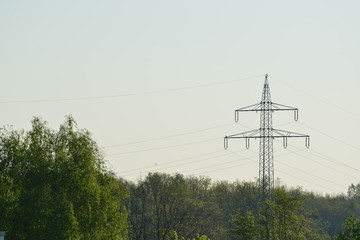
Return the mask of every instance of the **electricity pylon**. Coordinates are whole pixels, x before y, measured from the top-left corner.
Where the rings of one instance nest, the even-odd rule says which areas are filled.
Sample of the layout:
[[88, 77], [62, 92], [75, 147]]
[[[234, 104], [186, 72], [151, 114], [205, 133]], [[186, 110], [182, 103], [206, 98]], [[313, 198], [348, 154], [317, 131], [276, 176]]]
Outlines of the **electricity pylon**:
[[287, 148], [287, 138], [300, 137], [305, 138], [305, 144], [308, 148], [310, 144], [310, 139], [309, 135], [302, 134], [276, 129], [273, 128], [272, 123], [272, 113], [276, 111], [294, 111], [294, 120], [298, 121], [298, 109], [293, 107], [288, 106], [272, 102], [271, 97], [267, 73], [265, 76], [265, 81], [262, 94], [261, 102], [256, 104], [255, 104], [235, 110], [235, 122], [238, 122], [239, 118], [239, 112], [260, 112], [260, 128], [258, 129], [245, 132], [224, 137], [224, 146], [226, 150], [228, 147], [228, 139], [236, 138], [245, 139], [246, 144], [246, 148], [249, 148], [250, 143], [250, 139], [260, 139], [259, 150], [259, 177], [258, 181], [261, 199], [264, 200], [269, 199], [274, 188], [274, 170], [273, 147], [273, 140], [276, 138], [282, 138], [284, 148]]

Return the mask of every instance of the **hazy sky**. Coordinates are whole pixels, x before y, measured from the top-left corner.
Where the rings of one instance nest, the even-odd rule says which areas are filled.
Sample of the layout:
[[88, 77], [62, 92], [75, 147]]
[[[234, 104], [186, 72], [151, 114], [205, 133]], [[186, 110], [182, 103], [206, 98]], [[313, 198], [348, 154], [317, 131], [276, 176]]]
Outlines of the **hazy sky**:
[[246, 150], [244, 141], [231, 141], [228, 151], [223, 150], [223, 136], [259, 128], [259, 114], [251, 113], [241, 114], [239, 124], [234, 124], [234, 110], [260, 101], [264, 78], [264, 74], [268, 73], [272, 98], [275, 102], [300, 108], [299, 122], [294, 122], [292, 112], [275, 113], [273, 121], [277, 128], [311, 135], [311, 147], [307, 150], [302, 139], [289, 139], [288, 149], [283, 149], [281, 140], [274, 143], [275, 175], [284, 184], [322, 193], [345, 193], [349, 184], [360, 182], [359, 102], [360, 74], [360, 1], [349, 1], [175, 1], [88, 1], [25, 1], [0, 1], [0, 71], [1, 87], [0, 103], [2, 115], [0, 125], [13, 125], [15, 129], [29, 129], [32, 116], [39, 116], [53, 128], [57, 128], [66, 115], [72, 114], [80, 127], [88, 129], [101, 147], [110, 168], [126, 179], [136, 181], [151, 171], [209, 176], [214, 180], [254, 180], [258, 175], [258, 141], [252, 141], [250, 150]]

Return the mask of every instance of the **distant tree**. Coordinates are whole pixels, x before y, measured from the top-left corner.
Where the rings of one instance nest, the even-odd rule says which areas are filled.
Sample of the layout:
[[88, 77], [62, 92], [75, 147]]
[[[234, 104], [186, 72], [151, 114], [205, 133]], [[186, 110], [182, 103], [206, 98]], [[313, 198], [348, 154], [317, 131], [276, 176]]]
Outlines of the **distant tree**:
[[348, 197], [351, 199], [356, 200], [360, 200], [360, 184], [355, 184], [357, 185], [351, 184], [348, 188]]
[[259, 227], [260, 227], [256, 222], [255, 216], [253, 215], [251, 211], [248, 211], [243, 215], [238, 214], [234, 221], [235, 228], [234, 226], [234, 228], [230, 230], [236, 240], [256, 240], [259, 236]]
[[308, 227], [309, 220], [305, 213], [301, 191], [297, 189], [289, 191], [285, 187], [275, 188], [272, 196], [272, 200], [267, 200], [261, 204], [260, 209], [258, 222], [260, 226], [260, 231], [261, 239], [288, 239], [295, 240], [306, 239], [307, 234], [310, 230]]
[[344, 230], [338, 233], [338, 234], [335, 238], [335, 240], [359, 240], [360, 238], [360, 219], [355, 218], [354, 216], [349, 216], [351, 217], [346, 218], [344, 224], [343, 223], [343, 228]]
[[299, 190], [288, 191], [284, 188], [279, 188], [274, 191], [274, 218], [273, 226], [275, 239], [305, 239], [305, 232], [309, 230], [306, 228], [306, 222], [307, 220], [304, 213], [301, 191]]
[[141, 181], [136, 185], [129, 184], [130, 194], [130, 210], [132, 214], [130, 215], [131, 231], [135, 240], [152, 239], [163, 240], [168, 238], [172, 231], [182, 232], [184, 234], [184, 228], [192, 219], [193, 202], [189, 199], [189, 189], [183, 176], [179, 174], [172, 176], [165, 174], [151, 173], [142, 181]]
[[229, 233], [228, 229], [233, 229], [234, 227], [233, 219], [238, 217], [239, 211], [243, 216], [247, 211], [251, 211], [254, 214], [258, 212], [258, 188], [256, 182], [242, 182], [238, 181], [234, 182], [221, 181], [213, 184], [209, 191], [210, 196], [211, 194], [211, 201], [218, 206], [220, 212], [219, 216], [213, 219], [219, 219], [218, 227], [216, 237], [209, 236], [214, 239], [223, 239], [221, 240], [233, 239], [233, 235]]
[[218, 234], [219, 226], [219, 208], [212, 202], [209, 194], [210, 180], [206, 178], [198, 178], [190, 177], [186, 178], [180, 174], [171, 175], [158, 173], [150, 173], [144, 180], [140, 181], [136, 184], [128, 183], [130, 194], [130, 215], [129, 219], [131, 226], [130, 230], [131, 234], [135, 240], [155, 239], [160, 240], [164, 240], [170, 238], [175, 231], [179, 239], [186, 239], [194, 237], [196, 233], [207, 234], [205, 235]]
[[326, 232], [329, 236], [334, 237], [342, 230], [342, 224], [344, 219], [352, 214], [357, 217], [360, 216], [360, 202], [356, 200], [343, 195], [323, 195], [311, 193], [303, 193], [304, 199], [305, 207], [310, 213], [310, 217], [312, 221], [312, 229], [317, 229]]
[[65, 123], [61, 125], [58, 131], [49, 130], [46, 123], [37, 118], [32, 120], [32, 129], [28, 132], [0, 129], [0, 136], [0, 228], [7, 231], [7, 239], [127, 239], [127, 208], [126, 203], [128, 196], [126, 186], [119, 183], [114, 175], [106, 169], [96, 143], [92, 140], [89, 131], [78, 129], [72, 117], [67, 117]]

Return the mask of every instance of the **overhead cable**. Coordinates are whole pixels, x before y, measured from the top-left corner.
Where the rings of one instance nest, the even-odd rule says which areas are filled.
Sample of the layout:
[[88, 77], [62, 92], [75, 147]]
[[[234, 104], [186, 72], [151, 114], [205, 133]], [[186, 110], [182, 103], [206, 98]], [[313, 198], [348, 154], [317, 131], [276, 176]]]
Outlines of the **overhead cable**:
[[218, 82], [216, 82], [208, 84], [203, 84], [185, 87], [173, 88], [157, 90], [131, 93], [119, 94], [113, 95], [95, 96], [83, 97], [63, 98], [49, 99], [27, 100], [6, 100], [0, 101], [0, 104], [10, 104], [31, 103], [35, 103], [58, 102], [64, 102], [79, 101], [94, 100], [107, 99], [124, 97], [128, 97], [144, 95], [150, 95], [171, 92], [180, 91], [193, 89], [200, 88], [216, 86], [226, 84], [242, 81], [259, 77], [259, 75], [255, 76], [253, 76], [241, 78], [233, 80]]

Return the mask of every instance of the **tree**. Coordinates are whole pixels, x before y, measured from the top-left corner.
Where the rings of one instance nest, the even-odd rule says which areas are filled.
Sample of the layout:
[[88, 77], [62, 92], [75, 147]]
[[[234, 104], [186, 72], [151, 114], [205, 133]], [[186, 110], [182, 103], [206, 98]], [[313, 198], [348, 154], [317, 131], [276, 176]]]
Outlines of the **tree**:
[[300, 190], [295, 190], [287, 192], [284, 188], [277, 188], [274, 193], [274, 210], [275, 210], [273, 226], [275, 239], [306, 239], [305, 234], [307, 230], [305, 224], [307, 220], [304, 214], [302, 198]]
[[179, 238], [183, 239], [193, 238], [195, 233], [210, 235], [218, 232], [219, 226], [219, 208], [212, 202], [209, 196], [210, 180], [206, 178], [198, 178], [190, 177], [186, 178], [180, 174], [171, 175], [158, 173], [150, 173], [144, 180], [140, 181], [136, 184], [128, 183], [128, 187], [130, 192], [130, 212], [131, 234], [135, 240], [157, 239], [162, 240], [170, 238], [174, 230]]
[[213, 184], [209, 190], [209, 194], [213, 203], [219, 208], [219, 216], [214, 217], [213, 219], [220, 220], [218, 224], [217, 230], [218, 234], [210, 235], [209, 236], [214, 239], [232, 239], [233, 237], [228, 230], [234, 228], [233, 219], [237, 217], [237, 215], [241, 209], [241, 214], [245, 214], [247, 211], [251, 211], [253, 213], [257, 212], [258, 202], [258, 190], [256, 182], [243, 182], [237, 181], [232, 183], [225, 181], [221, 181]]
[[32, 120], [32, 128], [29, 132], [0, 129], [0, 199], [1, 203], [0, 210], [5, 217], [1, 219], [1, 227], [8, 232], [6, 239], [127, 239], [127, 207], [125, 203], [128, 195], [125, 185], [119, 183], [113, 173], [107, 170], [96, 143], [92, 140], [89, 132], [78, 128], [72, 117], [67, 117], [65, 123], [61, 125], [58, 131], [49, 130], [46, 123], [37, 118]]
[[234, 221], [235, 227], [236, 228], [231, 229], [231, 231], [236, 239], [239, 240], [256, 240], [259, 235], [259, 226], [260, 225], [256, 224], [255, 217], [252, 213], [251, 211], [247, 211], [244, 216], [243, 216], [239, 214]]
[[351, 184], [348, 188], [348, 197], [351, 199], [356, 200], [360, 200], [360, 184], [354, 185], [355, 184]]
[[129, 184], [130, 194], [131, 194], [130, 207], [131, 214], [130, 219], [132, 233], [136, 240], [149, 239], [154, 239], [163, 240], [168, 238], [172, 231], [183, 232], [185, 226], [191, 219], [190, 215], [192, 208], [192, 202], [189, 198], [189, 190], [183, 176], [179, 174], [172, 176], [166, 174], [150, 173], [147, 177], [136, 186]]
[[335, 238], [335, 240], [359, 240], [360, 238], [360, 219], [358, 219], [351, 215], [347, 218], [346, 218], [344, 223], [343, 226], [344, 230], [340, 232], [339, 233]]
[[272, 196], [272, 200], [268, 200], [263, 202], [260, 207], [259, 224], [261, 226], [260, 231], [261, 239], [272, 239], [276, 240], [281, 239], [289, 239], [294, 240], [303, 239], [307, 239], [307, 235], [311, 231], [308, 226], [309, 220], [306, 214], [303, 203], [301, 191], [298, 189], [289, 191], [285, 187], [275, 188]]

